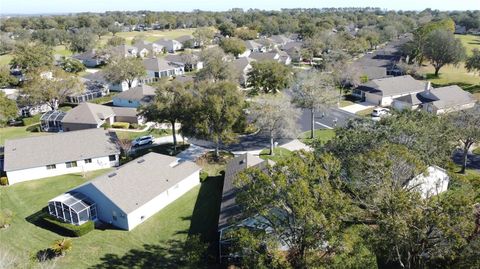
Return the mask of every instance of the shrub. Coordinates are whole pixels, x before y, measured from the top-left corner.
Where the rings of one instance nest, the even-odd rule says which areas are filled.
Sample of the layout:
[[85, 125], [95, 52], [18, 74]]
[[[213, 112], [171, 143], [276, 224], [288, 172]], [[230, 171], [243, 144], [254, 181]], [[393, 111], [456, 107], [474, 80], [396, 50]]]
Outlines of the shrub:
[[40, 122], [40, 120], [41, 114], [37, 114], [37, 115], [31, 117], [23, 118], [22, 119], [23, 125], [26, 126], [32, 125]]
[[111, 126], [113, 127], [111, 128], [125, 129], [129, 129], [130, 124], [126, 122], [114, 122]]
[[0, 177], [0, 184], [1, 186], [5, 186], [8, 185], [8, 178], [6, 177]]
[[131, 123], [133, 124], [130, 124], [129, 128], [132, 129], [138, 129], [139, 125], [135, 123]]
[[208, 172], [202, 170], [200, 173], [200, 182], [201, 182], [205, 181], [208, 177], [209, 176]]
[[40, 125], [38, 124], [34, 124], [29, 126], [25, 129], [29, 132], [41, 132]]
[[0, 229], [3, 228], [8, 228], [11, 223], [13, 215], [12, 211], [11, 211], [8, 209], [4, 209], [0, 211]]
[[72, 243], [71, 239], [61, 238], [63, 239], [55, 240], [50, 249], [57, 255], [60, 256], [62, 256], [66, 254], [66, 252], [70, 251], [72, 248]]
[[45, 212], [44, 220], [51, 228], [58, 231], [73, 237], [79, 237], [88, 233], [94, 230], [94, 223], [93, 221], [89, 221], [79, 226], [64, 222], [51, 216], [46, 213]]

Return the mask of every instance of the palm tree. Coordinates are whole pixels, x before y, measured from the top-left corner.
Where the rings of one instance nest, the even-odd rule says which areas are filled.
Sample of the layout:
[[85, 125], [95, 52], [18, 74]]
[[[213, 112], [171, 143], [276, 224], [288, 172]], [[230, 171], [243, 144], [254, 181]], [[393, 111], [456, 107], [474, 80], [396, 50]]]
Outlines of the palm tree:
[[51, 247], [51, 250], [58, 256], [63, 256], [69, 251], [72, 249], [72, 243], [71, 239], [62, 238], [55, 241], [54, 242]]

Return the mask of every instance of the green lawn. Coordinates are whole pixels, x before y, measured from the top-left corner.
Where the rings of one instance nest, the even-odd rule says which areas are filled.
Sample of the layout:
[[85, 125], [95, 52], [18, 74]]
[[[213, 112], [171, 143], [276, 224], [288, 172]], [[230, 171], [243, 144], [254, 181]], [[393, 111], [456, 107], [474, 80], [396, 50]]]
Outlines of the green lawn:
[[0, 65], [9, 65], [12, 58], [13, 58], [10, 54], [6, 54], [4, 55], [0, 55]]
[[473, 151], [474, 154], [480, 155], [480, 146], [478, 147], [474, 150]]
[[[72, 238], [73, 244], [72, 251], [57, 261], [57, 268], [169, 268], [177, 262], [173, 259], [180, 258], [171, 254], [184, 242], [188, 234], [199, 233], [208, 241], [214, 242], [212, 236], [216, 236], [216, 222], [218, 218], [218, 206], [222, 185], [222, 178], [215, 178], [206, 180], [200, 187], [196, 187], [180, 198], [131, 231], [111, 230], [95, 230], [79, 238]], [[79, 174], [67, 175], [21, 183], [6, 187], [0, 188], [0, 204], [2, 209], [7, 208], [15, 213], [12, 224], [9, 228], [0, 231], [1, 245], [20, 259], [22, 264], [28, 264], [37, 251], [48, 248], [54, 240], [61, 238], [58, 234], [39, 227], [27, 221], [26, 218], [36, 213], [48, 204], [48, 200], [96, 176], [106, 172], [105, 170], [91, 173], [84, 179]]]
[[[480, 92], [480, 77], [478, 74], [470, 73], [465, 69], [463, 61], [457, 66], [448, 65], [441, 68], [439, 76], [437, 77], [434, 76], [434, 69], [428, 62], [424, 62], [427, 66], [422, 67], [421, 71], [427, 74], [427, 79], [431, 81], [435, 86], [440, 86], [445, 85], [456, 84], [460, 86], [464, 89], [468, 91], [473, 93]], [[475, 48], [480, 49], [480, 37], [471, 35], [456, 35], [456, 38], [460, 39], [467, 50], [467, 54], [470, 55], [472, 50]]]
[[480, 49], [480, 38], [479, 36], [471, 35], [455, 35], [455, 37], [461, 40], [467, 51], [468, 56], [469, 55], [471, 54], [473, 49], [475, 48]]
[[57, 54], [61, 56], [70, 56], [74, 53], [71, 51], [63, 45], [61, 45], [53, 47], [54, 53], [55, 54]]
[[373, 111], [374, 108], [372, 107], [373, 108], [368, 108], [364, 110], [359, 111], [355, 114], [365, 117], [369, 117]]
[[[157, 40], [161, 38], [172, 39], [185, 35], [191, 35], [195, 29], [176, 29], [174, 30], [153, 30], [141, 32], [136, 31], [128, 32], [121, 32], [116, 34], [116, 36], [122, 37], [126, 39], [129, 44], [132, 39], [136, 36], [144, 35], [146, 41], [152, 42]], [[112, 38], [111, 34], [102, 36], [97, 45], [99, 47], [105, 45], [110, 38]]]
[[[335, 137], [335, 131], [331, 129], [322, 129], [320, 130], [315, 130], [314, 133], [314, 138], [313, 140], [322, 142], [320, 144], [324, 144]], [[313, 142], [311, 138], [310, 139], [311, 133], [312, 132], [308, 131], [303, 133], [299, 136], [299, 138], [302, 142], [307, 144]]]
[[275, 148], [274, 149], [274, 154], [273, 156], [269, 155], [269, 149], [264, 149], [260, 152], [259, 157], [265, 160], [271, 160], [277, 162], [283, 158], [290, 156], [293, 153], [289, 150], [281, 147], [277, 147]]
[[27, 137], [31, 136], [46, 135], [49, 133], [36, 132], [32, 132], [29, 130], [33, 128], [31, 127], [26, 126], [22, 126], [20, 127], [10, 127], [0, 128], [0, 145], [4, 145], [6, 139], [14, 139]]
[[132, 140], [138, 137], [142, 136], [151, 135], [154, 137], [160, 137], [164, 136], [171, 135], [171, 130], [160, 129], [151, 129], [146, 131], [140, 132], [118, 131], [115, 131], [119, 139], [127, 139]]

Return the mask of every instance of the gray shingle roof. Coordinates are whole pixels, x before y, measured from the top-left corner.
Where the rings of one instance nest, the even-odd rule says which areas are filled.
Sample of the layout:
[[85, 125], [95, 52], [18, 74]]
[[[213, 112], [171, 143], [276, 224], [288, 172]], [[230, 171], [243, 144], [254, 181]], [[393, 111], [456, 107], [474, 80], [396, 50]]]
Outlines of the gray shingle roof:
[[360, 86], [360, 89], [366, 91], [380, 95], [384, 96], [391, 96], [412, 93], [416, 93], [420, 92], [424, 90], [426, 86], [426, 82], [416, 80], [408, 74], [404, 76], [392, 77], [379, 79], [375, 79]]
[[201, 169], [195, 163], [187, 161], [174, 165], [177, 160], [175, 157], [154, 153], [149, 153], [128, 163], [116, 169], [114, 173], [110, 173], [100, 176], [85, 184], [91, 184], [103, 194], [123, 211], [128, 214], [140, 207], [194, 173]]
[[195, 38], [191, 35], [185, 35], [175, 38], [176, 41], [177, 39], [177, 41], [182, 43], [190, 40], [192, 40]]
[[156, 89], [153, 87], [143, 84], [144, 85], [139, 85], [126, 91], [120, 93], [115, 96], [114, 98], [129, 100], [133, 100], [138, 101], [143, 103], [147, 103], [152, 101], [155, 94]]
[[143, 62], [145, 68], [149, 71], [160, 72], [174, 69], [178, 66], [170, 62], [160, 58], [151, 58], [149, 59], [144, 59]]
[[112, 107], [116, 117], [135, 117], [139, 114], [138, 113], [136, 108], [124, 107]]
[[450, 86], [442, 87], [433, 89], [429, 92], [425, 91], [420, 93], [422, 97], [427, 98], [432, 100], [434, 105], [439, 109], [449, 108], [462, 105], [475, 103], [476, 100], [471, 93], [465, 91], [455, 84]]
[[251, 40], [247, 40], [245, 41], [244, 41], [246, 48], [250, 50], [258, 49], [263, 47], [265, 46], [255, 41]]
[[273, 60], [279, 61], [280, 55], [276, 52], [267, 52], [263, 53], [259, 52], [252, 52], [249, 56], [249, 57], [258, 61]]
[[265, 161], [258, 157], [247, 153], [234, 158], [227, 165], [225, 172], [224, 185], [223, 184], [222, 198], [218, 225], [218, 229], [226, 228], [229, 224], [229, 221], [233, 219], [241, 213], [241, 208], [237, 205], [235, 200], [236, 196], [236, 189], [233, 183], [236, 175], [247, 168], [253, 167], [255, 166], [262, 170], [265, 166]]
[[237, 59], [236, 58], [233, 62], [233, 65], [236, 70], [240, 72], [243, 72], [248, 65], [250, 64], [251, 60], [249, 58], [245, 57], [241, 57]]
[[63, 123], [71, 123], [92, 124], [102, 124], [105, 119], [109, 117], [114, 115], [112, 108], [108, 106], [96, 104], [86, 102], [78, 105], [78, 106], [67, 112], [66, 116], [62, 120]]
[[90, 129], [86, 130], [76, 131], [41, 136], [10, 140], [5, 140], [5, 163], [4, 167], [5, 171], [11, 171], [37, 167], [54, 164], [91, 158], [101, 157], [120, 153], [120, 149], [116, 143], [117, 137], [115, 133], [111, 133], [102, 129]]

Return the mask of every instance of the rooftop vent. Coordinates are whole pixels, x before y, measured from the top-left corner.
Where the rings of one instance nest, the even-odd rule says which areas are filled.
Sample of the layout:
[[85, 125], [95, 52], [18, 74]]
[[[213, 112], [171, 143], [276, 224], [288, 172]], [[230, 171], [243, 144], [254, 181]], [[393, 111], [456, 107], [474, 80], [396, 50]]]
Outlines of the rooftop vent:
[[136, 162], [138, 163], [142, 163], [146, 161], [144, 159], [140, 159]]
[[117, 175], [117, 173], [112, 173], [108, 175], [109, 178], [113, 177]]

